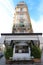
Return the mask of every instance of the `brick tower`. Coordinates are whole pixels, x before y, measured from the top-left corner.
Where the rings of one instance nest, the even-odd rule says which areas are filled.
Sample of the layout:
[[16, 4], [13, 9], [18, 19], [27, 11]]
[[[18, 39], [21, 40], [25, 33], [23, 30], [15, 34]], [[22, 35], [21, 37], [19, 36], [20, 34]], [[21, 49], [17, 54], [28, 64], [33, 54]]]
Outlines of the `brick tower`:
[[21, 3], [18, 3], [15, 9], [14, 18], [13, 24], [12, 33], [32, 33], [33, 32], [31, 22], [30, 17], [28, 12], [28, 8], [26, 4], [23, 2], [19, 2]]

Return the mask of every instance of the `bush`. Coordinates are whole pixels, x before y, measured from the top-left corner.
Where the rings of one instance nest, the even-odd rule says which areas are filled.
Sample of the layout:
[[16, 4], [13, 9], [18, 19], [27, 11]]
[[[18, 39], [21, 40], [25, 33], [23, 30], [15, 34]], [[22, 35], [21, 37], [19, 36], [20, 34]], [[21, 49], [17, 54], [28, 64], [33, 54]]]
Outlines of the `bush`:
[[33, 56], [35, 58], [41, 58], [41, 52], [40, 48], [36, 46], [32, 46], [31, 51], [31, 56]]
[[9, 47], [7, 47], [4, 53], [6, 59], [8, 59], [13, 56], [13, 50], [11, 46]]

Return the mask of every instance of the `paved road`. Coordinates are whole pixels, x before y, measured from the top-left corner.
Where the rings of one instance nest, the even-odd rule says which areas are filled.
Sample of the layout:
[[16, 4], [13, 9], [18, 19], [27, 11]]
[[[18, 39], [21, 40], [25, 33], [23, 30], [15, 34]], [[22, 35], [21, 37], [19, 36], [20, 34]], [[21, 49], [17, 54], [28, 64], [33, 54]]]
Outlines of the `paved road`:
[[16, 64], [6, 64], [5, 62], [5, 58], [3, 56], [0, 60], [0, 65], [43, 65], [43, 52], [42, 50], [41, 62], [42, 63], [38, 63], [30, 64], [22, 64], [24, 63]]
[[0, 60], [0, 65], [5, 65], [5, 58], [3, 56]]
[[41, 61], [41, 65], [43, 65], [43, 50], [42, 50]]

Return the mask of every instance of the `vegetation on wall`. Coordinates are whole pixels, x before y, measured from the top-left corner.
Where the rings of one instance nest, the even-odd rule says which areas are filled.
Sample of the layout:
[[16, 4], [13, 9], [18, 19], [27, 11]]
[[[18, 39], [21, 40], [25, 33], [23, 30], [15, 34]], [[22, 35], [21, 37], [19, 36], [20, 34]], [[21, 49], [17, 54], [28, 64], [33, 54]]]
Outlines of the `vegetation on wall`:
[[40, 48], [34, 45], [34, 46], [31, 47], [31, 56], [33, 56], [35, 58], [41, 58], [41, 52]]
[[4, 54], [6, 59], [11, 59], [9, 58], [13, 56], [13, 48], [10, 46], [8, 46], [5, 51]]

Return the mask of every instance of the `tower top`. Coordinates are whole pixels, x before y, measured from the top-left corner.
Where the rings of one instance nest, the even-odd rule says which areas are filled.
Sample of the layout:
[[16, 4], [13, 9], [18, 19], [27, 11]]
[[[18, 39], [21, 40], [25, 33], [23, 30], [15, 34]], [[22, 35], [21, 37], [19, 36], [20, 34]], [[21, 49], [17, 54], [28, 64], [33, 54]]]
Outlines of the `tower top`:
[[27, 6], [25, 2], [24, 1], [20, 1], [17, 5], [18, 6], [24, 5]]
[[25, 4], [25, 2], [23, 1], [21, 1], [17, 4]]

